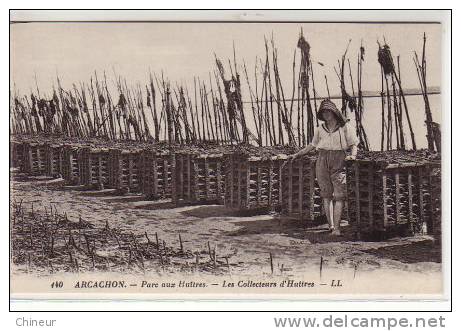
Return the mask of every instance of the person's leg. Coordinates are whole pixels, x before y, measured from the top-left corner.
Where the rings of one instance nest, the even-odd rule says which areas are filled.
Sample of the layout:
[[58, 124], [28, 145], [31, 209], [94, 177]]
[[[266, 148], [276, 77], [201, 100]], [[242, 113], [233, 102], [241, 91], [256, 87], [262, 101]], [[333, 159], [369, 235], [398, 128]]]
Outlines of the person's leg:
[[332, 199], [330, 198], [323, 198], [323, 207], [328, 221], [329, 227], [330, 229], [334, 228], [334, 221], [333, 223], [334, 218], [332, 214], [331, 205], [332, 207]]
[[319, 154], [316, 163], [316, 176], [317, 180], [320, 190], [320, 196], [322, 197], [324, 210], [327, 217], [329, 227], [333, 226], [333, 220], [331, 208], [332, 201], [333, 195], [333, 186], [330, 177], [329, 167], [328, 164], [327, 151], [319, 150]]
[[340, 233], [340, 223], [345, 200], [347, 195], [345, 164], [344, 163], [345, 154], [341, 151], [337, 151], [333, 157], [332, 168], [333, 169], [331, 178], [333, 186], [333, 219], [335, 230], [332, 234], [339, 235]]
[[334, 206], [333, 219], [335, 231], [334, 229], [333, 234], [339, 235], [340, 233], [340, 223], [343, 209], [344, 203], [344, 201], [342, 200], [335, 200], [333, 204]]

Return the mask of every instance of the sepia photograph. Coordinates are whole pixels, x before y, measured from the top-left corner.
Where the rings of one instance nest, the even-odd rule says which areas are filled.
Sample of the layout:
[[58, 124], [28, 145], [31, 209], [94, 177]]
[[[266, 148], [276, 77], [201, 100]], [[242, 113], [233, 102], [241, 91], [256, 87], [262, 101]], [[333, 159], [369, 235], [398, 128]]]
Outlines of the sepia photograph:
[[442, 299], [446, 293], [449, 261], [443, 253], [449, 246], [450, 215], [442, 214], [442, 193], [450, 174], [441, 172], [451, 150], [443, 150], [445, 120], [452, 110], [442, 99], [448, 92], [441, 76], [445, 61], [442, 41], [445, 30], [440, 20], [408, 21], [334, 21], [310, 19], [264, 20], [189, 20], [171, 15], [166, 20], [102, 20], [42, 19], [24, 18], [22, 11], [10, 11], [9, 167], [10, 171], [10, 296], [15, 299], [89, 298], [94, 299], [314, 299]]

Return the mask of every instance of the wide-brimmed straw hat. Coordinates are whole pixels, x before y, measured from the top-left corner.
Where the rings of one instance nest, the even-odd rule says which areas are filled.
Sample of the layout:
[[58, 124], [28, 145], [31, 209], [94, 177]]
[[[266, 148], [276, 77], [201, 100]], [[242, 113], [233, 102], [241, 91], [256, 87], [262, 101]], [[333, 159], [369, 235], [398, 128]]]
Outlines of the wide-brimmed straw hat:
[[319, 120], [325, 121], [324, 116], [325, 111], [331, 111], [336, 117], [338, 121], [338, 123], [341, 127], [345, 125], [346, 121], [347, 121], [343, 115], [332, 101], [328, 99], [326, 99], [321, 102], [318, 112], [317, 116]]

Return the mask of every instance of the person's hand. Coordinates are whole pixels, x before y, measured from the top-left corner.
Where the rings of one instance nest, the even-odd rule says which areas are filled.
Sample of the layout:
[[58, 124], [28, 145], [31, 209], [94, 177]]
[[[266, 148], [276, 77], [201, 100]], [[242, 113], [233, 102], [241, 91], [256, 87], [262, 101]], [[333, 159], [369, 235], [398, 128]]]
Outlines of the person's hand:
[[287, 155], [287, 157], [285, 161], [283, 162], [282, 167], [283, 167], [289, 162], [295, 160], [298, 156], [296, 152], [295, 154], [291, 154]]
[[345, 158], [346, 161], [352, 160], [356, 160], [356, 155], [347, 155]]

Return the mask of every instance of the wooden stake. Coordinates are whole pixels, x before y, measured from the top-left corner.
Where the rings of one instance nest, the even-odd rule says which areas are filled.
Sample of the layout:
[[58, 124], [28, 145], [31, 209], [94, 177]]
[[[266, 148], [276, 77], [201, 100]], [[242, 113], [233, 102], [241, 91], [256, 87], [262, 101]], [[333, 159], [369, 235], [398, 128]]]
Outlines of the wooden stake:
[[181, 239], [181, 234], [179, 234], [180, 249], [180, 252], [183, 253], [184, 253], [183, 246], [182, 237]]
[[323, 256], [321, 256], [320, 263], [320, 271], [319, 269], [320, 273], [320, 279], [322, 276], [323, 265], [324, 261]]
[[273, 274], [274, 270], [273, 261], [273, 257], [271, 252], [270, 251], [269, 256], [270, 262], [271, 274]]
[[151, 242], [147, 233], [147, 231], [145, 231], [145, 236], [147, 240], [148, 246], [149, 244], [150, 246]]
[[211, 261], [212, 259], [213, 261], [213, 258], [210, 245], [209, 240], [207, 243], [209, 256]]

